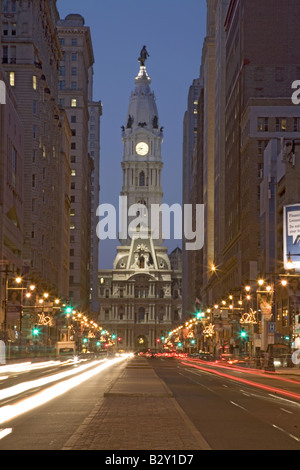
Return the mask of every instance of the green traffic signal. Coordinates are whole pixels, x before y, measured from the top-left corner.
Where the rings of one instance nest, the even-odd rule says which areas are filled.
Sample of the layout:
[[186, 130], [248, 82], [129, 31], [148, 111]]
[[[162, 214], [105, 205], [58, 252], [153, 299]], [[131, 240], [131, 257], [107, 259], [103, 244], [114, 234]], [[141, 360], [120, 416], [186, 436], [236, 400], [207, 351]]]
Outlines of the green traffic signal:
[[240, 334], [241, 338], [246, 338], [247, 334], [246, 331], [242, 330], [241, 330]]
[[67, 306], [65, 309], [65, 313], [67, 314], [71, 314], [73, 310], [71, 306]]
[[34, 336], [38, 336], [39, 334], [39, 330], [36, 326], [32, 331], [32, 335]]

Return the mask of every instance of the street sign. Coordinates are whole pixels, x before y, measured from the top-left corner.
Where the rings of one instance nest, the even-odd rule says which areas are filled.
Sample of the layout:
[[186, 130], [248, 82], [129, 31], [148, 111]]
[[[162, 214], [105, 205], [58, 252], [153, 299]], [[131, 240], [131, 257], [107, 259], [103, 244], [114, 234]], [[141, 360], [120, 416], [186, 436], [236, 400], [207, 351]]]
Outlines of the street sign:
[[268, 333], [272, 334], [273, 332], [273, 335], [276, 331], [276, 322], [268, 322]]

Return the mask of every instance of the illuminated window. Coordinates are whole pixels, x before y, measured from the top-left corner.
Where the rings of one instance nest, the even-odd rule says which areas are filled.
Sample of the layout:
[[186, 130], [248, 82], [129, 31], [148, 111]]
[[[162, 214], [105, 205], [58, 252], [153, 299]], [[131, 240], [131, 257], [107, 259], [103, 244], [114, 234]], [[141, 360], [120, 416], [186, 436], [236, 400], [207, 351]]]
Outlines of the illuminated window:
[[72, 169], [74, 170], [71, 170], [71, 176], [74, 176], [72, 177], [76, 176], [76, 170]]
[[77, 99], [72, 99], [71, 102], [71, 107], [77, 107]]
[[33, 79], [33, 89], [36, 90], [37, 90], [37, 78], [34, 74]]
[[15, 85], [15, 72], [10, 72], [9, 74], [9, 78], [10, 86], [14, 87]]
[[287, 122], [286, 118], [276, 118], [276, 132], [286, 132]]

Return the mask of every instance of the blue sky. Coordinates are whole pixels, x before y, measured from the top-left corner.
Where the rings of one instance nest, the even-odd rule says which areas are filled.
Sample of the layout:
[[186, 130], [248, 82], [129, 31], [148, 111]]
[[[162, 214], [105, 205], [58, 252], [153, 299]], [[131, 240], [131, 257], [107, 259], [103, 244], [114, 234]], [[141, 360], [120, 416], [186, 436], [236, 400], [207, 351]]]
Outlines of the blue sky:
[[[125, 124], [131, 91], [134, 89], [134, 79], [139, 69], [138, 57], [142, 46], [146, 44], [150, 57], [146, 63], [148, 73], [152, 80], [151, 87], [155, 94], [159, 115], [160, 125], [164, 126], [164, 140], [162, 150], [164, 165], [162, 182], [164, 194], [164, 202], [170, 204], [181, 203], [182, 180], [182, 159], [183, 119], [187, 104], [188, 90], [194, 79], [199, 77], [202, 51], [206, 20], [206, 0], [200, 0], [64, 0], [57, 0], [57, 6], [61, 19], [71, 13], [80, 13], [85, 19], [85, 23], [91, 30], [95, 58], [94, 71], [94, 100], [101, 100], [103, 104], [103, 114], [101, 124], [101, 162], [100, 167], [101, 203], [117, 204], [122, 182], [121, 162], [122, 156], [121, 126]], [[100, 268], [112, 268], [116, 242], [100, 241]], [[177, 240], [171, 240], [168, 244], [170, 251], [178, 245]]]

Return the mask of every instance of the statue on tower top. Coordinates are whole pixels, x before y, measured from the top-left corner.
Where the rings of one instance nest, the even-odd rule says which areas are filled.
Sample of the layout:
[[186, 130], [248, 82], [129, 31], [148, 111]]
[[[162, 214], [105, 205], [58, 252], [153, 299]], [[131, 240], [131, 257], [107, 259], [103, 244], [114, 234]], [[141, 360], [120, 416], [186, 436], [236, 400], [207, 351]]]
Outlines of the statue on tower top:
[[146, 49], [147, 46], [144, 45], [142, 50], [141, 51], [140, 56], [138, 60], [140, 62], [141, 66], [145, 66], [145, 61], [146, 61], [148, 57], [150, 57]]

